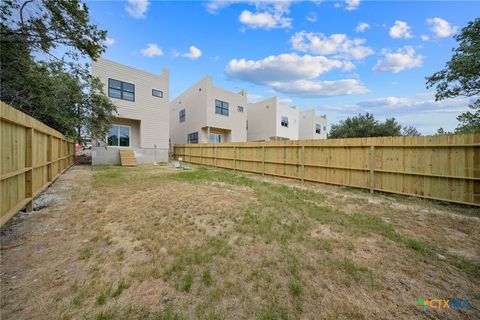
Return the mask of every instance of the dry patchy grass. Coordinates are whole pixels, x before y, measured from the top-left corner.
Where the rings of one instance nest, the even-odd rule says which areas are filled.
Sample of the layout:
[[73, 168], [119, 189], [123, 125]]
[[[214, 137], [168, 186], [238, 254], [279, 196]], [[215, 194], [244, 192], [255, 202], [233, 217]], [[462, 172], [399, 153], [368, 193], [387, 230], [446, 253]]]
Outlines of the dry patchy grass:
[[[42, 197], [52, 200], [31, 215], [14, 219], [2, 228], [1, 318], [22, 319], [60, 318], [65, 319], [243, 319], [407, 319], [419, 317], [461, 319], [478, 317], [480, 277], [480, 217], [475, 209], [388, 195], [370, 195], [361, 191], [315, 184], [302, 184], [284, 180], [203, 168], [177, 173], [172, 167], [140, 166], [135, 168], [101, 167], [91, 171], [89, 167], [75, 167], [66, 172]], [[468, 310], [440, 310], [422, 314], [415, 305], [417, 298], [467, 298], [475, 307]]]

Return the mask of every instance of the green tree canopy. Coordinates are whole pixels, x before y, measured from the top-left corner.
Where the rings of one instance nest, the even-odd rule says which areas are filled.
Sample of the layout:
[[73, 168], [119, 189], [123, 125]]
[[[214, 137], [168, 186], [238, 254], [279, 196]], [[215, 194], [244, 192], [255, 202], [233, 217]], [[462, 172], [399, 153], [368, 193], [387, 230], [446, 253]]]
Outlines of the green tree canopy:
[[[427, 78], [427, 88], [435, 87], [437, 92], [435, 97], [437, 101], [449, 98], [460, 96], [474, 97], [480, 95], [480, 17], [467, 24], [455, 38], [459, 44], [458, 48], [454, 49], [452, 57], [446, 64], [444, 69], [435, 73], [431, 76]], [[480, 99], [478, 99], [469, 107], [473, 112], [468, 111], [457, 117], [457, 119], [460, 123], [455, 131], [458, 133], [463, 133], [480, 132]]]
[[340, 123], [332, 125], [329, 134], [329, 138], [344, 138], [367, 137], [392, 136], [400, 136], [402, 127], [398, 124], [394, 118], [387, 118], [384, 122], [380, 122], [374, 118], [374, 115], [370, 113], [366, 113], [365, 115], [359, 114], [358, 116], [350, 117], [344, 120], [340, 121]]
[[[80, 138], [80, 131], [85, 129], [94, 134], [105, 134], [116, 111], [115, 106], [105, 97], [98, 79], [93, 78], [87, 65], [81, 65], [84, 58], [97, 59], [105, 49], [103, 43], [107, 33], [89, 22], [88, 8], [78, 0], [47, 0], [31, 1], [5, 0], [0, 5], [1, 20], [0, 25], [0, 65], [1, 69], [0, 78], [1, 82], [0, 95], [1, 100], [38, 119], [68, 136]], [[57, 57], [59, 51], [64, 53]]]

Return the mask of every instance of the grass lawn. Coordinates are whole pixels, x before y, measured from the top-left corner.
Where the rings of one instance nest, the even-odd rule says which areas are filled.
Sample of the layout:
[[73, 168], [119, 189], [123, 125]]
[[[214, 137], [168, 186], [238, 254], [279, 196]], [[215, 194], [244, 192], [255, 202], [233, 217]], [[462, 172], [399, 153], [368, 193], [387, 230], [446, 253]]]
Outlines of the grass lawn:
[[[228, 171], [195, 167], [192, 171], [178, 172], [168, 166], [106, 167], [92, 168], [81, 166], [68, 170], [38, 201], [45, 203], [34, 214], [17, 217], [2, 228], [1, 287], [1, 319], [300, 319], [473, 319], [480, 316], [480, 209], [383, 194], [370, 195], [365, 191], [315, 184], [307, 184]], [[421, 311], [416, 307], [417, 299], [468, 299], [473, 307], [467, 310], [448, 309]]]

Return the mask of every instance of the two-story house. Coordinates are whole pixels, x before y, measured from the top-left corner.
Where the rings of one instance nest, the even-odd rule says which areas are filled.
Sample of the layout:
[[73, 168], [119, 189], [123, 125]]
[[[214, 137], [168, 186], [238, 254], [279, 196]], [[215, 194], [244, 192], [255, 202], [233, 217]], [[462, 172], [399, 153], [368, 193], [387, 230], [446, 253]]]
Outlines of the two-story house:
[[171, 144], [200, 143], [241, 142], [245, 142], [247, 137], [246, 124], [247, 126], [247, 116], [246, 112], [247, 100], [247, 92], [242, 90], [240, 93], [231, 92], [220, 88], [213, 85], [212, 78], [207, 76], [182, 93], [170, 103], [170, 134]]
[[99, 140], [92, 150], [92, 164], [120, 164], [119, 150], [123, 148], [133, 149], [137, 163], [148, 163], [168, 161], [169, 141], [169, 73], [167, 69], [163, 69], [163, 74], [157, 75], [143, 71], [108, 60], [102, 58], [92, 62], [92, 75], [98, 77], [104, 85], [104, 90], [107, 95], [116, 106], [118, 114], [109, 130], [107, 137]]
[[248, 141], [290, 140], [298, 140], [299, 134], [299, 110], [295, 107], [282, 106], [279, 102], [277, 97], [273, 97], [259, 102], [249, 104], [247, 108], [248, 125], [247, 138]]
[[327, 116], [325, 115], [319, 116], [315, 114], [315, 109], [310, 109], [300, 113], [299, 139], [302, 140], [323, 139], [327, 139]]

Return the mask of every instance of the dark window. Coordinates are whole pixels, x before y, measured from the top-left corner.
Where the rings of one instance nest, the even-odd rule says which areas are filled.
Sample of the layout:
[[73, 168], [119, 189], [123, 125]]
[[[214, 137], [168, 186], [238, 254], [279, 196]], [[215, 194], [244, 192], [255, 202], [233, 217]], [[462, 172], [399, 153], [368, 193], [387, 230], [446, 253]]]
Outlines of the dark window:
[[179, 111], [179, 121], [180, 123], [185, 121], [186, 114], [185, 109], [183, 109]]
[[320, 124], [316, 124], [315, 127], [315, 131], [317, 134], [321, 134], [321, 126]]
[[238, 106], [237, 109], [237, 111], [243, 113], [244, 111], [244, 107], [242, 106]]
[[229, 116], [229, 104], [226, 102], [225, 102], [219, 100], [215, 100], [215, 113], [218, 114], [226, 116]]
[[135, 88], [134, 84], [133, 84], [112, 79], [108, 79], [108, 96], [114, 98], [130, 101], [135, 101]]
[[163, 98], [163, 92], [159, 90], [153, 89], [152, 90], [152, 96], [159, 97], [159, 98]]
[[198, 132], [193, 132], [195, 133], [191, 133], [187, 134], [187, 143], [190, 144], [198, 144]]
[[123, 147], [130, 147], [130, 143], [131, 131], [130, 127], [126, 126], [116, 125], [112, 125], [109, 130], [107, 138], [107, 142], [108, 146]]
[[284, 116], [282, 116], [281, 119], [281, 126], [287, 127], [289, 126], [288, 117]]

